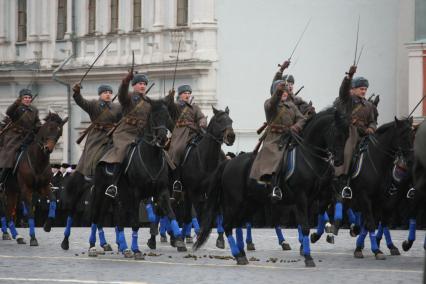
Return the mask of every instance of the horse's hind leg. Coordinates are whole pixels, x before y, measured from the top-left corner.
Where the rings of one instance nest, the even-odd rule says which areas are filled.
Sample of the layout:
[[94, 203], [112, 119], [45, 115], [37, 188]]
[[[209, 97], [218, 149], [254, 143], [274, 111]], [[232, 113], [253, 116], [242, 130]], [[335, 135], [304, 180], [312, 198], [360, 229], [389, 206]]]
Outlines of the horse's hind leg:
[[249, 251], [253, 251], [255, 250], [255, 246], [253, 242], [252, 235], [252, 224], [249, 222], [247, 222], [246, 225], [246, 240], [247, 250]]
[[218, 237], [216, 241], [216, 247], [222, 249], [226, 248], [225, 247], [224, 235], [223, 220], [223, 215], [218, 215], [216, 218], [216, 225], [217, 229]]
[[308, 217], [308, 207], [306, 195], [302, 194], [303, 195], [299, 195], [299, 199], [297, 205], [297, 216], [298, 224], [300, 224], [300, 230], [302, 234], [302, 241], [303, 255], [305, 259], [305, 267], [315, 267], [315, 263], [311, 255], [310, 246], [310, 241], [309, 237], [310, 229]]
[[400, 255], [400, 253], [398, 249], [393, 243], [391, 236], [390, 231], [388, 226], [384, 224], [383, 227], [383, 231], [384, 233], [387, 246], [390, 251], [391, 255]]
[[18, 198], [18, 194], [15, 192], [11, 191], [7, 193], [6, 212], [6, 220], [7, 218], [9, 228], [11, 232], [12, 238], [16, 240], [18, 244], [26, 244], [26, 243], [23, 237], [19, 235], [16, 229], [15, 224], [13, 219], [14, 217], [13, 215], [16, 209], [17, 202]]
[[3, 198], [4, 197], [0, 195], [0, 219], [2, 235], [2, 239], [5, 240], [11, 240], [11, 236], [9, 234], [7, 230], [7, 221], [5, 211], [5, 206]]
[[56, 199], [51, 189], [50, 190], [50, 186], [49, 186], [41, 190], [43, 193], [47, 193], [47, 194], [49, 198], [49, 206], [48, 217], [43, 227], [44, 231], [46, 232], [50, 232], [55, 218], [56, 216], [56, 208], [57, 206]]
[[354, 257], [357, 258], [362, 258], [364, 257], [362, 251], [364, 249], [365, 243], [365, 239], [367, 235], [367, 232], [364, 226], [362, 226], [361, 229], [361, 231], [356, 241], [356, 248], [354, 252]]
[[29, 193], [29, 191], [23, 191], [26, 193], [24, 194], [23, 207], [24, 215], [26, 215], [28, 219], [29, 230], [30, 242], [30, 246], [38, 246], [38, 242], [35, 235], [35, 226], [34, 213], [32, 203], [32, 194]]
[[[238, 246], [236, 241], [232, 234], [232, 228], [225, 228], [225, 234], [227, 238], [229, 246], [231, 250], [232, 255], [234, 256], [236, 260], [238, 265], [245, 265], [249, 263], [244, 251], [245, 250], [240, 250], [239, 246]], [[237, 240], [238, 238], [238, 233], [237, 235]]]

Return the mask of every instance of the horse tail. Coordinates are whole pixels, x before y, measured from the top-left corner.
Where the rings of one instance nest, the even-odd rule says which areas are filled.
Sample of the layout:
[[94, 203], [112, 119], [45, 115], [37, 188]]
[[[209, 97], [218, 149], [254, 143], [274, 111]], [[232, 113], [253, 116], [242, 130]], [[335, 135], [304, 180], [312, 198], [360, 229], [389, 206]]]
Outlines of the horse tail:
[[212, 228], [213, 221], [219, 212], [220, 206], [222, 199], [222, 176], [224, 169], [227, 164], [227, 159], [221, 163], [219, 165], [210, 177], [209, 182], [207, 193], [207, 201], [206, 201], [201, 219], [201, 228], [193, 247], [195, 251], [200, 248], [208, 239], [211, 232]]

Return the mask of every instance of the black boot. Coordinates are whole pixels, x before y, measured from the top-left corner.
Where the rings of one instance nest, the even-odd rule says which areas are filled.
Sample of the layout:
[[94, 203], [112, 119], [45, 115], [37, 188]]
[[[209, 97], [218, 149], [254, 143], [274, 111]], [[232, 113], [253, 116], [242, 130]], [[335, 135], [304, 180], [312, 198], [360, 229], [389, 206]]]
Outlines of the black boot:
[[5, 189], [5, 184], [8, 177], [12, 170], [11, 168], [6, 168], [2, 169], [0, 177], [0, 192], [3, 192]]

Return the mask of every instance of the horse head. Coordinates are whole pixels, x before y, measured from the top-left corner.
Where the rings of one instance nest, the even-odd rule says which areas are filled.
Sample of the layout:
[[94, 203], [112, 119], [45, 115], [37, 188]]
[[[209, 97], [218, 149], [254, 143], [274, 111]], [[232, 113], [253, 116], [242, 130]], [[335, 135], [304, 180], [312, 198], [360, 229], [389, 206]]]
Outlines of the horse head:
[[63, 125], [68, 121], [68, 117], [62, 119], [58, 114], [49, 112], [49, 113], [44, 119], [45, 123], [41, 126], [37, 133], [36, 138], [42, 149], [45, 154], [51, 154], [58, 140], [62, 134], [63, 129]]
[[208, 126], [207, 131], [209, 133], [218, 141], [224, 142], [227, 146], [232, 146], [235, 140], [235, 134], [232, 125], [233, 121], [229, 116], [229, 109], [227, 106], [225, 110], [226, 111], [218, 110], [212, 106], [213, 111], [214, 115], [211, 119]]
[[395, 137], [392, 142], [393, 143], [392, 148], [396, 149], [396, 153], [395, 164], [400, 167], [406, 169], [408, 168], [408, 164], [412, 165], [413, 159], [413, 150], [414, 136], [414, 132], [412, 127], [413, 121], [412, 117], [399, 120], [399, 119], [395, 117], [394, 125], [395, 127]]
[[167, 142], [169, 129], [173, 129], [173, 121], [169, 113], [166, 103], [162, 100], [150, 100], [152, 107], [149, 120], [150, 131], [153, 138], [152, 142], [159, 147], [164, 148]]

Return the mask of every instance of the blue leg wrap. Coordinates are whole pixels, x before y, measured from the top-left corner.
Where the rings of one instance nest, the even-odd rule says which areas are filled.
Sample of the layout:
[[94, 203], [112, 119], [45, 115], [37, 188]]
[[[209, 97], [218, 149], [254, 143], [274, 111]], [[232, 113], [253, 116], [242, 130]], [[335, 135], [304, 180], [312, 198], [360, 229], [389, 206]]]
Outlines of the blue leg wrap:
[[361, 229], [361, 231], [356, 241], [356, 246], [359, 247], [363, 248], [364, 247], [365, 239], [367, 235], [367, 232], [363, 226]]
[[298, 225], [298, 239], [300, 244], [304, 243], [303, 242], [303, 237], [302, 230], [300, 225]]
[[231, 249], [231, 252], [234, 257], [238, 255], [240, 252], [240, 251], [236, 244], [234, 237], [231, 235], [227, 237], [228, 243]]
[[11, 234], [13, 239], [16, 239], [16, 237], [18, 234], [18, 233], [15, 226], [14, 221], [10, 221], [9, 224], [9, 228], [11, 232]]
[[383, 227], [383, 230], [386, 241], [387, 247], [393, 247], [393, 244], [390, 232], [388, 227], [386, 226], [387, 227]]
[[361, 221], [362, 221], [361, 217], [361, 213], [360, 212], [356, 212], [355, 214], [356, 218], [356, 224], [359, 226], [361, 226]]
[[97, 226], [96, 224], [92, 224], [91, 227], [91, 231], [89, 239], [89, 243], [90, 245], [94, 245], [96, 242], [96, 234]]
[[356, 224], [356, 216], [352, 209], [350, 207], [347, 211], [348, 217], [350, 224]]
[[175, 237], [177, 238], [182, 236], [177, 222], [174, 218], [170, 223], [171, 228], [174, 236]]
[[376, 233], [376, 237], [379, 239], [382, 239], [383, 234], [384, 230], [384, 229], [381, 223], [379, 223], [378, 228]]
[[200, 232], [200, 226], [197, 218], [195, 217], [193, 218], [192, 219], [192, 225], [194, 229], [195, 234], [198, 235]]
[[216, 219], [217, 229], [217, 233], [224, 233], [223, 222], [223, 215], [218, 215]]
[[251, 223], [247, 222], [246, 225], [246, 243], [252, 243], [252, 227]]
[[377, 242], [375, 231], [371, 231], [370, 233], [369, 231], [369, 235], [371, 244], [371, 249], [373, 253], [378, 252], [376, 251], [380, 249], [379, 248]]
[[162, 217], [160, 220], [160, 226], [159, 231], [161, 236], [164, 236], [166, 234], [167, 228], [167, 217]]
[[100, 244], [101, 248], [102, 247], [106, 244], [107, 244], [107, 242], [105, 238], [105, 234], [103, 228], [98, 226], [98, 233]]
[[324, 212], [323, 216], [324, 220], [325, 223], [330, 221], [329, 216], [327, 212]]
[[56, 214], [55, 214], [57, 203], [56, 205], [56, 201], [51, 201], [49, 206], [49, 210], [48, 217], [51, 218], [55, 218]]
[[237, 227], [239, 228], [236, 228], [236, 235], [237, 245], [240, 251], [243, 251], [244, 250], [244, 246], [243, 231], [241, 227]]
[[120, 231], [119, 230], [118, 236], [119, 248], [120, 252], [122, 252], [127, 249], [128, 249], [127, 243], [125, 237], [124, 230]]
[[409, 219], [409, 231], [408, 240], [411, 241], [415, 241], [416, 237], [416, 219]]
[[64, 235], [65, 237], [69, 237], [71, 233], [71, 229], [73, 221], [73, 218], [70, 216], [67, 217], [65, 232], [64, 230]]
[[343, 204], [341, 202], [337, 202], [335, 205], [335, 211], [334, 218], [335, 222], [336, 220], [340, 220], [340, 222], [343, 218]]
[[23, 216], [27, 216], [28, 214], [28, 210], [25, 204], [25, 202], [22, 202], [22, 208]]
[[1, 229], [3, 233], [7, 233], [7, 224], [6, 217], [1, 217]]
[[29, 233], [30, 237], [35, 237], [35, 223], [34, 218], [29, 218], [28, 221], [29, 229]]
[[146, 211], [148, 216], [148, 220], [151, 222], [155, 222], [156, 218], [156, 216], [154, 212], [153, 207], [151, 203], [148, 203], [145, 208], [146, 208]]
[[115, 228], [116, 242], [116, 243], [119, 247], [119, 230], [117, 225]]
[[319, 214], [318, 217], [318, 222], [317, 231], [316, 233], [320, 236], [324, 233], [325, 227], [325, 225], [324, 214]]
[[306, 256], [310, 255], [310, 244], [309, 235], [305, 235], [304, 237], [303, 235], [303, 250], [304, 256]]
[[278, 243], [280, 246], [282, 242], [285, 241], [284, 234], [283, 236], [282, 230], [280, 226], [276, 226], [275, 229], [276, 234], [278, 239]]
[[138, 242], [138, 231], [132, 231], [132, 240], [131, 249], [134, 253], [135, 252], [139, 251]]
[[184, 225], [182, 228], [182, 233], [181, 231], [182, 236], [189, 237], [191, 237], [192, 221], [191, 223], [185, 224]]

